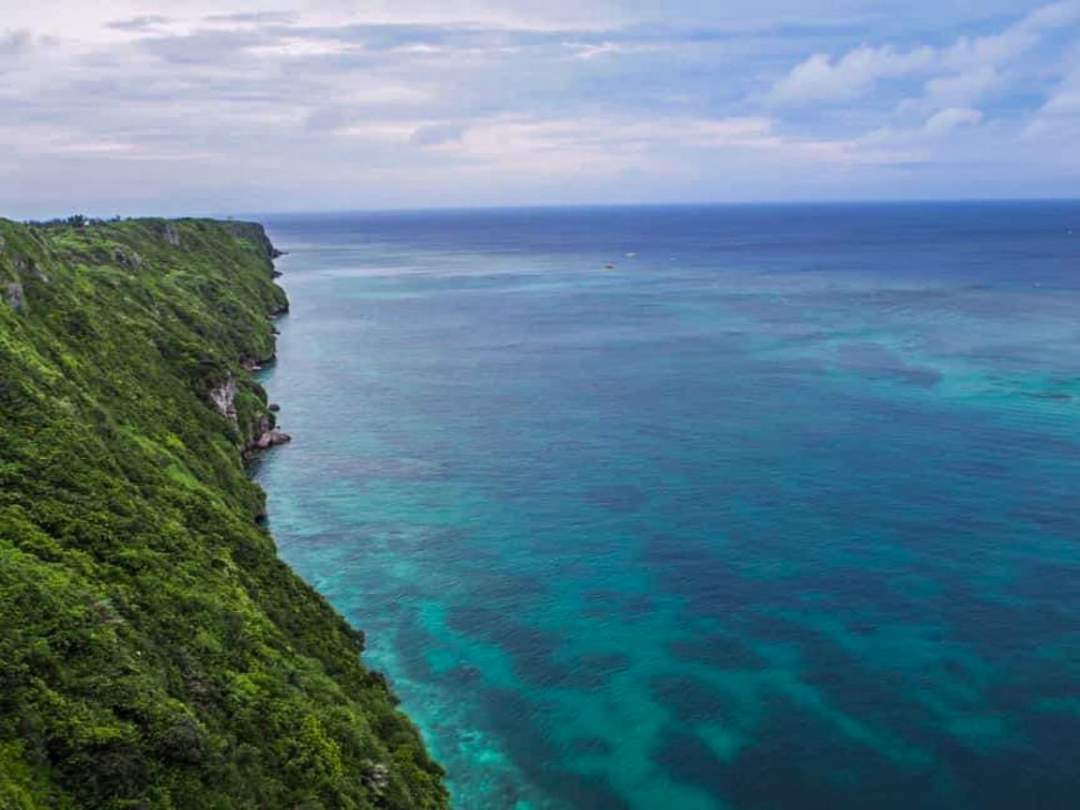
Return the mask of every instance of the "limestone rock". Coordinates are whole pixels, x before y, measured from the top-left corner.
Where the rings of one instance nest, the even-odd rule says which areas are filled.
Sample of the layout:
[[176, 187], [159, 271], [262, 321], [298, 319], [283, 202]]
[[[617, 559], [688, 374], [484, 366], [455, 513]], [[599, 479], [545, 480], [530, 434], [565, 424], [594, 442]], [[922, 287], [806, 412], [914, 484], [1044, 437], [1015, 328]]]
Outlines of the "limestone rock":
[[3, 300], [17, 312], [25, 310], [26, 306], [25, 295], [21, 283], [17, 282], [10, 282], [4, 287]]
[[385, 792], [389, 786], [389, 769], [385, 764], [368, 760], [364, 760], [363, 764], [365, 771], [361, 776], [361, 781], [375, 797], [381, 797]]
[[48, 284], [48, 278], [38, 265], [34, 259], [26, 256], [16, 258], [15, 263], [16, 271], [24, 277], [43, 282]]
[[235, 406], [235, 397], [237, 393], [237, 384], [230, 371], [223, 383], [209, 390], [209, 397], [211, 401], [223, 416], [234, 421], [238, 418]]
[[118, 265], [128, 267], [135, 269], [139, 268], [142, 264], [142, 258], [139, 254], [132, 250], [125, 250], [117, 247], [114, 252], [114, 260]]
[[162, 236], [167, 243], [174, 247], [179, 247], [181, 243], [180, 234], [173, 223], [165, 223], [162, 232]]
[[281, 431], [275, 429], [271, 429], [262, 433], [256, 441], [255, 445], [257, 449], [267, 449], [271, 447], [287, 443], [291, 441], [291, 436]]

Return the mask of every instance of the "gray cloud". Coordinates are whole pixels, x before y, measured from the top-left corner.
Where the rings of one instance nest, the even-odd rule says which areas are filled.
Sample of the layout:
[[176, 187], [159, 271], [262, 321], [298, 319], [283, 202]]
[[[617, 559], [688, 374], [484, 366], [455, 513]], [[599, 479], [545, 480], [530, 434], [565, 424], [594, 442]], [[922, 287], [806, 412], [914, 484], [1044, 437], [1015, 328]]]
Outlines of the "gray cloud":
[[26, 30], [18, 30], [16, 31], [10, 31], [0, 35], [0, 55], [15, 55], [24, 53], [30, 50], [33, 44], [33, 36], [31, 32]]
[[409, 138], [411, 144], [423, 147], [437, 146], [461, 141], [465, 131], [465, 127], [453, 124], [442, 124], [418, 127]]
[[209, 22], [224, 23], [252, 24], [269, 23], [290, 23], [298, 18], [295, 12], [261, 11], [259, 12], [246, 12], [203, 15], [202, 19]]
[[137, 40], [137, 47], [160, 59], [177, 64], [203, 64], [218, 65], [227, 64], [242, 56], [245, 49], [256, 46], [273, 44], [280, 39], [267, 30], [239, 28], [218, 30], [211, 29], [199, 30], [189, 34], [149, 36]]
[[350, 107], [330, 107], [318, 107], [307, 114], [305, 120], [305, 126], [309, 131], [318, 132], [328, 132], [343, 128], [357, 121], [360, 117], [360, 112]]
[[138, 32], [147, 30], [169, 22], [169, 18], [164, 16], [156, 15], [145, 15], [123, 20], [110, 21], [106, 25], [107, 27], [116, 30]]

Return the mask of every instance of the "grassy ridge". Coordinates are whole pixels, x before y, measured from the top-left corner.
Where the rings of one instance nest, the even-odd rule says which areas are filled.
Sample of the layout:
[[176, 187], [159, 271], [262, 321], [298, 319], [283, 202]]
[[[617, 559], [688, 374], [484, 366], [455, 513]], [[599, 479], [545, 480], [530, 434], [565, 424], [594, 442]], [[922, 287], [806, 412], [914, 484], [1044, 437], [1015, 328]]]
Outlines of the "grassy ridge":
[[[27, 226], [0, 220], [0, 808], [435, 808], [447, 805], [441, 775], [379, 675], [360, 665], [362, 637], [278, 559], [272, 539], [257, 524], [265, 498], [244, 472], [239, 452], [273, 421], [264, 392], [243, 367], [274, 352], [272, 314], [287, 304], [272, 278], [272, 248], [259, 225], [201, 220], [136, 220]], [[222, 413], [209, 397], [228, 387], [235, 415]]]

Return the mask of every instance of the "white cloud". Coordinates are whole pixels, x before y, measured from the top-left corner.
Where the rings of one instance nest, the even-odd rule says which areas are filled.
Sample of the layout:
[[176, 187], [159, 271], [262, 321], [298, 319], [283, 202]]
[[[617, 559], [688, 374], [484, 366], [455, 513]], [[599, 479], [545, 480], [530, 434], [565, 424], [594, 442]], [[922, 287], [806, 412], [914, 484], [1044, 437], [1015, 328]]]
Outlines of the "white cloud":
[[1080, 19], [1080, 2], [1070, 0], [1039, 8], [999, 34], [978, 38], [963, 37], [940, 54], [940, 61], [944, 74], [930, 80], [925, 85], [922, 98], [911, 100], [907, 106], [929, 110], [955, 105], [973, 104], [1008, 82], [1010, 64], [1035, 47], [1046, 33], [1071, 24]]
[[771, 93], [771, 100], [782, 103], [803, 103], [848, 100], [861, 96], [870, 90], [882, 79], [899, 77], [927, 70], [935, 60], [935, 51], [927, 46], [904, 52], [889, 46], [874, 48], [863, 45], [834, 60], [826, 54], [814, 54], [793, 68], [790, 73], [776, 84]]
[[926, 83], [924, 107], [939, 107], [972, 102], [998, 84], [1003, 76], [999, 67], [1017, 58], [1036, 45], [1045, 32], [1072, 24], [1080, 18], [1080, 0], [1068, 0], [1039, 8], [997, 34], [974, 38], [963, 36], [946, 48], [935, 48], [928, 45], [902, 50], [890, 45], [874, 47], [861, 45], [839, 57], [823, 53], [815, 53], [798, 64], [773, 85], [768, 98], [776, 104], [801, 104], [823, 101], [846, 101], [864, 96], [875, 90], [883, 80], [922, 75], [932, 76]]
[[1056, 142], [1065, 146], [1068, 158], [1075, 164], [1080, 163], [1080, 113], [1080, 45], [1073, 52], [1070, 68], [1061, 81], [1050, 93], [1045, 101], [1032, 117], [1024, 131], [1025, 140], [1032, 141]]
[[922, 131], [927, 135], [938, 136], [947, 134], [964, 125], [976, 125], [982, 121], [983, 115], [980, 110], [969, 108], [961, 108], [953, 107], [938, 111], [929, 118], [922, 127]]
[[1040, 113], [1047, 116], [1069, 116], [1080, 115], [1080, 87], [1073, 89], [1063, 89], [1053, 95], [1041, 108]]
[[907, 106], [937, 108], [951, 105], [972, 104], [1001, 82], [1002, 78], [1000, 70], [992, 65], [979, 65], [965, 72], [941, 76], [927, 81], [924, 88], [924, 101]]

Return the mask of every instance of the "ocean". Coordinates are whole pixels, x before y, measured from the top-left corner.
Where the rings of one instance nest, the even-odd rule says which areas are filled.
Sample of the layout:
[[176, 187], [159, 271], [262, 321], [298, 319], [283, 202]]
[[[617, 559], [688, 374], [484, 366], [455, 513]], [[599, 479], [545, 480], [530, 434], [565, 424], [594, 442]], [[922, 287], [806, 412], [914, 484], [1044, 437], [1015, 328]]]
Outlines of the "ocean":
[[278, 361], [262, 377], [294, 442], [267, 455], [255, 473], [269, 495], [270, 524], [284, 558], [367, 636], [366, 663], [385, 672], [447, 774], [456, 808], [694, 810], [1074, 808], [1080, 788], [1080, 202], [638, 207], [405, 212], [262, 217], [277, 247], [292, 312], [280, 321]]

